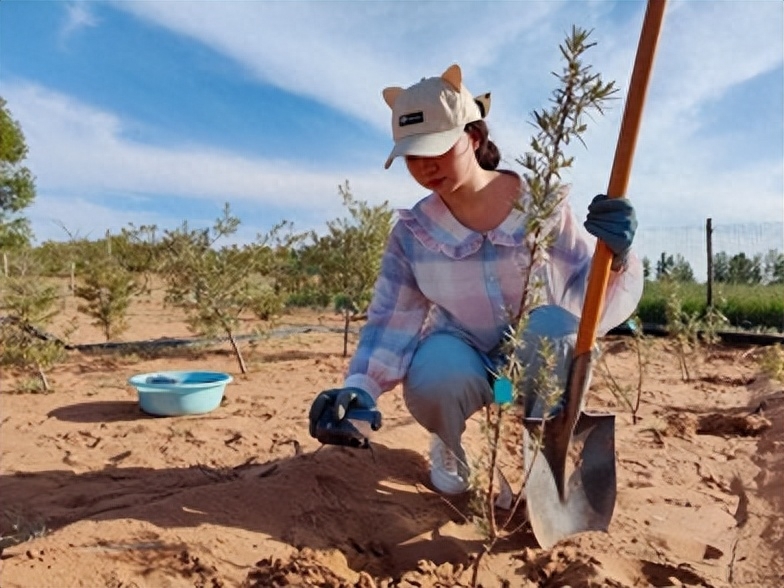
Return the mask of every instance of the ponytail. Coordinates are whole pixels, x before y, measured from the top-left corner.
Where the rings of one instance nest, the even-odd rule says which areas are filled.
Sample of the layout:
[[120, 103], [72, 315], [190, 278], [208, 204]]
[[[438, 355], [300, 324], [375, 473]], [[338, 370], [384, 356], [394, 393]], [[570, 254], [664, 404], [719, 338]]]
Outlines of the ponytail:
[[481, 168], [491, 171], [495, 170], [500, 163], [501, 155], [497, 146], [489, 138], [489, 131], [487, 125], [484, 120], [479, 120], [467, 124], [464, 130], [473, 137], [479, 139], [479, 144], [475, 151], [475, 156]]

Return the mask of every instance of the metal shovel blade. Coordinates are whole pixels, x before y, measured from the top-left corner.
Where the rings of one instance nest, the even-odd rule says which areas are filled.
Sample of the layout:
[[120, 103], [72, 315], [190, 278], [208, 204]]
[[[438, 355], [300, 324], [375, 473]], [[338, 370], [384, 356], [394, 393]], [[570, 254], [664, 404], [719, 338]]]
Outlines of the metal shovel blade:
[[[582, 413], [582, 401], [590, 376], [590, 355], [594, 345], [611, 270], [612, 254], [606, 244], [599, 239], [592, 261], [574, 350], [575, 358], [572, 364], [561, 409], [557, 414], [538, 419], [527, 419], [524, 431], [524, 450], [527, 468], [531, 468], [525, 489], [528, 513], [535, 536], [542, 546], [548, 548], [565, 536], [587, 530], [607, 530], [614, 510], [616, 487], [613, 416]], [[623, 197], [626, 191], [652, 65], [664, 15], [666, 0], [648, 0], [637, 50], [607, 193], [612, 198]], [[537, 438], [544, 444], [538, 447]]]
[[587, 387], [590, 371], [590, 353], [577, 358], [572, 367], [566, 392], [569, 396], [561, 413], [547, 418], [526, 418], [524, 422], [524, 458], [528, 476], [525, 487], [527, 512], [535, 537], [542, 547], [549, 548], [562, 539], [572, 534], [594, 530], [606, 531], [611, 521], [616, 498], [615, 429], [615, 417], [611, 414], [581, 412], [579, 407], [583, 387]]

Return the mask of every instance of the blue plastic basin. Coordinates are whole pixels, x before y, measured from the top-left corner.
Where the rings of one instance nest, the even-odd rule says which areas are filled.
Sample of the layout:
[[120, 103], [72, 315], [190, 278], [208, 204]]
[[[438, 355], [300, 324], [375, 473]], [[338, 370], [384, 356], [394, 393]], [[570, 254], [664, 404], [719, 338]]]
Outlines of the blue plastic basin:
[[146, 413], [158, 416], [176, 416], [202, 414], [212, 411], [220, 405], [226, 385], [234, 379], [228, 374], [219, 372], [197, 371], [165, 371], [133, 375], [128, 381], [137, 390], [140, 407]]

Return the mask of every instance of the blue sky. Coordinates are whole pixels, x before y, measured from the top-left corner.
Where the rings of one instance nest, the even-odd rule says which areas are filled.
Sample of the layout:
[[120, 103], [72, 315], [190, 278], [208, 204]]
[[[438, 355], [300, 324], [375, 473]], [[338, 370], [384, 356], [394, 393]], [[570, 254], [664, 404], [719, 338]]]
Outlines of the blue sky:
[[[389, 201], [393, 207], [411, 207], [423, 194], [398, 160], [388, 172], [382, 166], [390, 147], [389, 112], [380, 95], [386, 85], [406, 86], [459, 62], [470, 91], [494, 93], [488, 124], [509, 168], [522, 172], [515, 159], [529, 149], [531, 111], [545, 106], [556, 81], [549, 72], [560, 69], [558, 46], [573, 24], [591, 30], [596, 45], [585, 59], [625, 96], [645, 6], [637, 0], [523, 1], [234, 1], [200, 0], [85, 2], [3, 0], [0, 4], [0, 93], [25, 133], [30, 152], [26, 163], [37, 178], [37, 201], [28, 211], [37, 240], [67, 240], [67, 233], [94, 238], [132, 223], [174, 228], [187, 219], [192, 226], [210, 224], [227, 200], [242, 221], [238, 241], [250, 241], [284, 218], [301, 230], [323, 228], [326, 221], [345, 214], [336, 186], [348, 180], [356, 197], [374, 204]], [[628, 192], [638, 211], [641, 239], [670, 227], [701, 227], [710, 216], [715, 226], [782, 222], [784, 211], [784, 3], [779, 0], [669, 0]], [[568, 176], [575, 208], [581, 216], [593, 195], [606, 189], [623, 106], [620, 100], [607, 114], [591, 123], [585, 148], [574, 146], [575, 166]], [[770, 246], [784, 250], [784, 237], [774, 232]]]

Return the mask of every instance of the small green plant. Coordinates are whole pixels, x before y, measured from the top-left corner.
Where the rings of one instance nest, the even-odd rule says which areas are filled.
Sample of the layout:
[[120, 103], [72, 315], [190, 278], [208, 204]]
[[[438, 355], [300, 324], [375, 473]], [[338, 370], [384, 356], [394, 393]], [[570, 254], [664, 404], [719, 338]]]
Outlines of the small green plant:
[[639, 318], [635, 316], [629, 322], [632, 332], [634, 349], [636, 354], [638, 379], [635, 386], [621, 385], [613, 375], [604, 353], [600, 357], [600, 372], [616, 400], [627, 407], [631, 413], [633, 425], [638, 423], [638, 414], [642, 397], [643, 385], [649, 359], [650, 341], [643, 331]]
[[[222, 213], [211, 228], [191, 230], [185, 222], [180, 229], [166, 232], [162, 242], [163, 254], [162, 270], [167, 286], [165, 301], [184, 310], [189, 328], [194, 332], [208, 336], [225, 335], [230, 343], [242, 374], [247, 374], [247, 367], [237, 339], [241, 316], [247, 311], [269, 319], [277, 311], [275, 307], [281, 305], [285, 295], [275, 289], [276, 270], [280, 264], [279, 232], [289, 224], [284, 222], [275, 227], [267, 234], [260, 237], [260, 243], [245, 247], [229, 246], [218, 249], [215, 243], [234, 234], [240, 225], [240, 219], [232, 215], [228, 202]], [[255, 334], [261, 334], [263, 326], [257, 326]], [[287, 243], [297, 240], [291, 237]]]
[[784, 349], [780, 343], [766, 348], [762, 354], [759, 361], [760, 366], [764, 374], [771, 378], [780, 382], [784, 382]]
[[[503, 354], [506, 360], [498, 375], [510, 379], [516, 395], [526, 388], [526, 379], [534, 381], [537, 399], [522, 398], [527, 410], [537, 403], [545, 415], [559, 402], [564, 392], [554, 373], [554, 355], [551, 349], [543, 348], [539, 372], [529, 375], [517, 359], [530, 311], [540, 304], [543, 282], [541, 270], [547, 262], [546, 252], [553, 239], [555, 228], [552, 218], [567, 193], [561, 182], [561, 172], [572, 165], [574, 157], [565, 155], [565, 149], [575, 140], [584, 144], [582, 137], [587, 129], [586, 116], [595, 113], [602, 114], [607, 103], [616, 91], [614, 82], [606, 83], [583, 62], [584, 53], [596, 44], [588, 41], [590, 32], [575, 26], [559, 48], [565, 64], [561, 72], [553, 74], [559, 82], [550, 99], [551, 107], [533, 112], [533, 122], [536, 132], [530, 143], [530, 151], [516, 161], [528, 171], [523, 173], [530, 196], [521, 210], [524, 215], [531, 260], [531, 265], [525, 274], [519, 312], [511, 314], [511, 330], [503, 342]], [[495, 510], [498, 454], [506, 427], [505, 422], [511, 407], [495, 405], [488, 407], [485, 426], [487, 442], [480, 475], [484, 485], [476, 489], [480, 516], [480, 526], [485, 536], [484, 546], [473, 562], [472, 586], [477, 586], [479, 569], [483, 557], [492, 551], [522, 503], [522, 491], [500, 525]], [[511, 443], [517, 447], [523, 447], [522, 430], [518, 428]], [[542, 436], [532, 439], [536, 452], [541, 447]], [[523, 487], [528, 477], [526, 472], [523, 481]]]
[[127, 329], [127, 316], [133, 298], [144, 291], [143, 285], [137, 277], [119, 264], [115, 258], [107, 254], [89, 264], [82, 278], [80, 284], [76, 286], [74, 294], [86, 302], [78, 305], [78, 310], [94, 319], [92, 324], [101, 328], [106, 340], [110, 341]]
[[33, 369], [40, 383], [40, 388], [45, 392], [50, 392], [50, 387], [45, 371], [66, 357], [66, 351], [64, 342], [42, 330], [56, 314], [59, 300], [57, 287], [46, 283], [41, 278], [30, 275], [2, 277], [0, 284], [1, 295], [0, 308], [5, 315], [0, 320], [0, 364], [25, 369]]
[[353, 316], [364, 311], [369, 303], [374, 285], [379, 273], [383, 251], [392, 226], [392, 211], [386, 202], [376, 206], [369, 206], [366, 202], [354, 199], [347, 180], [339, 189], [344, 205], [350, 213], [350, 218], [335, 219], [327, 223], [328, 233], [316, 240], [308, 259], [309, 264], [319, 267], [320, 288], [334, 301], [336, 310], [344, 316], [344, 336], [343, 357], [348, 355], [348, 337], [350, 322]]
[[695, 354], [700, 342], [699, 337], [700, 322], [697, 313], [688, 313], [683, 310], [681, 300], [676, 286], [669, 295], [666, 308], [667, 330], [675, 345], [676, 356], [678, 357], [682, 380], [686, 382], [690, 381], [689, 361]]
[[38, 394], [42, 393], [45, 394], [51, 391], [45, 387], [42, 379], [38, 376], [21, 377], [15, 384], [12, 393], [17, 394]]
[[701, 320], [700, 340], [710, 349], [714, 348], [721, 340], [720, 331], [729, 325], [729, 321], [725, 315], [715, 306], [709, 306], [706, 310]]
[[125, 269], [139, 278], [145, 291], [149, 292], [153, 276], [159, 267], [161, 251], [159, 233], [157, 225], [142, 225], [138, 227], [129, 222], [128, 227], [122, 228], [119, 235], [112, 236], [106, 235], [107, 247], [111, 252], [112, 256]]
[[281, 312], [285, 303], [285, 295], [280, 292], [276, 292], [274, 287], [263, 278], [249, 280], [249, 287], [248, 291], [250, 300], [248, 306], [250, 311], [261, 321], [271, 324]]
[[665, 311], [667, 331], [674, 342], [683, 381], [690, 381], [691, 375], [689, 368], [689, 361], [697, 359], [702, 351], [710, 351], [721, 339], [719, 333], [722, 328], [728, 326], [728, 319], [715, 307], [708, 307], [701, 316], [699, 311], [690, 312], [684, 311], [679, 284], [672, 284]]

